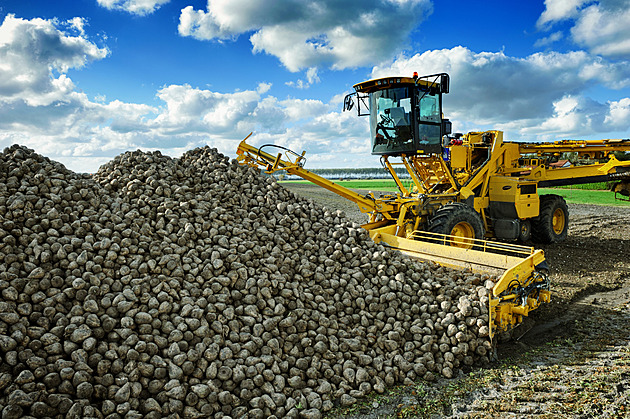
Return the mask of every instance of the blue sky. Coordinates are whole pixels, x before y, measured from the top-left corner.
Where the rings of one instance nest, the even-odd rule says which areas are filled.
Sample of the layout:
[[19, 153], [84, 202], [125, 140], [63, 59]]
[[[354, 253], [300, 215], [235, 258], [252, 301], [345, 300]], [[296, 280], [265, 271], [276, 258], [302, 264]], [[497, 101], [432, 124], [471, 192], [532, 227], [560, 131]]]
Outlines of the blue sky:
[[461, 0], [213, 0], [207, 1], [141, 0], [0, 0], [0, 147], [21, 143], [78, 171], [94, 172], [100, 164], [129, 149], [160, 150], [175, 158], [186, 150], [207, 144], [234, 158], [237, 143], [253, 130], [252, 144], [275, 143], [308, 153], [308, 167], [377, 167], [379, 159], [370, 155], [367, 120], [341, 111], [341, 100], [356, 83], [373, 77], [448, 72], [452, 78], [451, 93], [445, 97], [445, 115], [452, 120], [456, 132], [491, 129], [503, 129], [507, 139], [538, 141], [572, 138], [590, 139], [628, 137], [630, 113], [630, 0], [465, 1]]

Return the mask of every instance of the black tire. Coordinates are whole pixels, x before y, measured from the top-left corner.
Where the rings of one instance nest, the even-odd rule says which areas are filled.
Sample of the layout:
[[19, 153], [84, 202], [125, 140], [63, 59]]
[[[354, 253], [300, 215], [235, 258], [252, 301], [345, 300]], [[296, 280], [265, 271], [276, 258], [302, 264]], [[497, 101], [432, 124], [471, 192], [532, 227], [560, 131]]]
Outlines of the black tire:
[[547, 244], [560, 242], [565, 240], [568, 232], [569, 218], [569, 214], [568, 207], [565, 201], [561, 196], [555, 195], [544, 195], [540, 197], [540, 208], [538, 217], [532, 219], [532, 239], [534, 242]]
[[520, 230], [519, 234], [518, 239], [519, 242], [524, 243], [530, 240], [531, 239], [532, 231], [532, 225], [530, 219], [525, 219], [527, 220], [521, 220], [520, 223]]
[[449, 240], [444, 243], [455, 247], [474, 248], [472, 241], [466, 239], [483, 239], [485, 232], [484, 225], [480, 215], [471, 207], [462, 203], [449, 203], [438, 209], [429, 222], [428, 232], [463, 237], [463, 239], [457, 240]]

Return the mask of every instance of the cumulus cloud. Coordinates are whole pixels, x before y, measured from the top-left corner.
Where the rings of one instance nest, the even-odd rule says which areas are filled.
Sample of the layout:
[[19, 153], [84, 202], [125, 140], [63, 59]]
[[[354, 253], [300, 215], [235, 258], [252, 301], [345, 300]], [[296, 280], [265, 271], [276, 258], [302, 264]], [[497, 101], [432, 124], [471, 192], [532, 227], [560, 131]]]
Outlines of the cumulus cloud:
[[628, 59], [630, 55], [630, 0], [546, 0], [546, 6], [537, 23], [540, 29], [548, 29], [555, 23], [566, 20], [570, 20], [574, 23], [570, 31], [572, 40], [581, 47], [588, 49], [592, 53], [608, 57]]
[[[185, 85], [166, 85], [156, 92], [157, 106], [99, 98], [92, 99], [78, 90], [66, 72], [71, 68], [80, 69], [92, 61], [105, 58], [109, 50], [98, 47], [85, 36], [84, 19], [74, 19], [68, 22], [59, 22], [40, 19], [24, 20], [8, 15], [0, 27], [0, 148], [16, 143], [32, 147], [38, 152], [61, 161], [76, 171], [95, 171], [98, 166], [120, 153], [132, 149], [158, 149], [175, 156], [193, 147], [210, 144], [226, 154], [234, 156], [237, 143], [251, 131], [259, 132], [250, 141], [259, 144], [263, 141], [277, 143], [284, 146], [308, 149], [314, 156], [313, 161], [328, 161], [333, 152], [347, 152], [356, 135], [345, 138], [356, 123], [363, 139], [367, 139], [365, 121], [349, 120], [349, 115], [340, 114], [338, 103], [328, 104], [318, 100], [280, 99], [270, 95], [271, 83], [261, 83], [253, 89], [233, 92], [219, 92]], [[310, 73], [310, 77], [317, 77], [316, 73]], [[69, 35], [63, 28], [74, 33]]]
[[378, 165], [378, 159], [370, 155], [369, 127], [365, 118], [359, 118], [354, 112], [341, 112], [337, 109], [328, 109], [328, 111], [320, 112], [317, 116], [306, 118], [298, 124], [288, 124], [287, 129], [279, 133], [261, 132], [247, 142], [257, 146], [270, 143], [282, 145], [298, 153], [306, 150], [307, 168], [328, 167], [338, 167], [342, 168], [355, 167], [373, 167]]
[[304, 89], [309, 88], [312, 84], [319, 83], [320, 79], [318, 75], [318, 71], [316, 67], [312, 67], [307, 70], [306, 75], [306, 80], [299, 79], [295, 82], [291, 81], [284, 83], [288, 86], [293, 87], [300, 89]]
[[604, 123], [609, 126], [613, 129], [622, 130], [628, 129], [630, 118], [630, 98], [624, 98], [618, 101], [613, 101], [609, 103], [609, 107], [607, 115], [605, 117]]
[[[0, 106], [0, 146], [4, 147], [14, 143], [24, 144], [46, 155], [66, 163], [74, 170], [95, 171], [98, 165], [118, 154], [131, 149], [159, 150], [174, 156], [192, 148], [209, 144], [227, 155], [234, 156], [238, 142], [250, 132], [256, 132], [249, 142], [255, 145], [274, 143], [300, 151], [307, 149], [311, 163], [330, 166], [332, 160], [359, 151], [369, 160], [367, 122], [350, 113], [341, 113], [336, 103], [331, 105], [317, 100], [288, 99], [281, 100], [264, 92], [266, 88], [225, 93], [196, 88], [188, 85], [169, 85], [160, 89], [156, 95], [162, 105], [156, 107], [115, 101], [104, 103], [91, 102], [83, 95], [76, 93], [62, 106], [30, 106], [23, 103], [18, 108]], [[342, 159], [336, 163], [342, 166], [356, 166], [361, 160], [354, 157], [346, 162]]]
[[558, 21], [576, 17], [578, 15], [579, 11], [583, 5], [592, 2], [592, 0], [545, 0], [545, 9], [539, 18], [537, 24], [540, 29], [550, 24]]
[[163, 5], [169, 2], [171, 0], [97, 0], [97, 4], [110, 10], [119, 10], [138, 15], [147, 15], [153, 13]]
[[[366, 118], [358, 118], [354, 112], [340, 113], [342, 94], [328, 101], [279, 98], [271, 95], [271, 83], [262, 83], [245, 90], [224, 92], [182, 84], [165, 85], [156, 92], [156, 104], [127, 103], [102, 97], [91, 99], [77, 89], [67, 73], [70, 68], [79, 69], [109, 54], [86, 37], [86, 21], [78, 18], [64, 23], [39, 19], [23, 20], [8, 15], [0, 29], [0, 147], [19, 142], [67, 164], [74, 170], [95, 171], [98, 165], [125, 151], [132, 149], [160, 150], [175, 157], [188, 149], [208, 144], [233, 157], [237, 143], [251, 131], [256, 133], [249, 141], [255, 145], [274, 142], [299, 152], [306, 149], [309, 167], [356, 167], [375, 166], [378, 160], [369, 155], [369, 129]], [[630, 129], [630, 98], [599, 102], [589, 98], [587, 92], [594, 87], [623, 88], [630, 85], [630, 66], [584, 52], [545, 52], [519, 58], [500, 52], [474, 52], [463, 46], [406, 56], [401, 54], [391, 64], [374, 67], [372, 77], [449, 72], [452, 78], [451, 93], [445, 97], [445, 114], [453, 120], [456, 131], [496, 128], [507, 131], [509, 139], [552, 139], [564, 136], [582, 136]], [[318, 83], [318, 66], [305, 66], [304, 84]], [[242, 29], [249, 18], [246, 13], [231, 25]], [[393, 8], [405, 1], [387, 0]], [[283, 14], [278, 10], [273, 15], [275, 24]], [[231, 3], [212, 2], [229, 9]], [[298, 13], [293, 8], [286, 16]]]
[[54, 20], [34, 19], [28, 20], [17, 18], [13, 15], [7, 15], [0, 26], [0, 128], [2, 145], [18, 143], [42, 146], [44, 150], [54, 155], [71, 153], [91, 142], [94, 137], [93, 127], [111, 120], [113, 115], [118, 114], [117, 122], [121, 126], [137, 126], [142, 115], [154, 111], [151, 107], [139, 104], [124, 104], [120, 102], [100, 103], [91, 102], [85, 94], [77, 91], [73, 82], [66, 73], [70, 69], [81, 69], [93, 61], [105, 58], [109, 53], [108, 48], [100, 48], [85, 36], [85, 19], [75, 18], [65, 22]]
[[[64, 100], [74, 89], [74, 84], [65, 73], [71, 68], [82, 68], [90, 62], [104, 58], [110, 53], [106, 48], [100, 48], [82, 36], [75, 36], [67, 34], [57, 28], [53, 21], [41, 19], [24, 20], [8, 14], [0, 27], [0, 103], [4, 102], [23, 101], [29, 105], [41, 106]], [[72, 24], [75, 28], [83, 21], [74, 19]]]
[[71, 29], [72, 30], [76, 31], [76, 33], [82, 37], [84, 37], [86, 33], [85, 32], [85, 28], [88, 24], [86, 19], [81, 17], [75, 17], [65, 22], [62, 22], [62, 25], [67, 27]]
[[[360, 138], [361, 141], [369, 141], [366, 121], [359, 120], [355, 115], [348, 113], [341, 113], [337, 104], [328, 104], [318, 100], [289, 99], [281, 100], [271, 95], [266, 94], [266, 84], [261, 84], [258, 89], [224, 93], [195, 88], [187, 85], [173, 85], [162, 88], [157, 95], [165, 104], [155, 118], [147, 122], [146, 126], [150, 128], [152, 137], [178, 136], [187, 138], [195, 135], [203, 144], [210, 139], [223, 152], [231, 155], [235, 154], [236, 141], [241, 139], [254, 130], [255, 134], [250, 140], [251, 144], [275, 143], [298, 151], [307, 150], [314, 160], [327, 159], [321, 155], [336, 155], [351, 152], [353, 142]], [[368, 156], [366, 146], [361, 150]]]
[[550, 45], [558, 41], [563, 38], [563, 33], [560, 31], [553, 33], [546, 37], [537, 40], [534, 44], [535, 47], [545, 47]]
[[249, 34], [254, 53], [266, 53], [277, 57], [288, 70], [295, 72], [305, 69], [326, 66], [338, 69], [374, 64], [394, 55], [406, 42], [408, 35], [431, 10], [431, 0], [368, 0], [341, 2], [334, 0], [263, 0], [254, 2], [247, 0], [213, 0], [208, 2], [206, 10], [196, 10], [190, 5], [181, 10], [178, 30], [181, 35], [203, 40], [225, 41], [232, 40], [243, 34]]
[[[606, 116], [612, 103], [600, 103], [582, 95], [567, 95], [553, 102], [553, 110], [547, 117], [530, 120], [520, 120], [510, 121], [502, 124], [498, 124], [498, 128], [506, 131], [517, 132], [524, 138], [532, 138], [542, 140], [550, 140], [567, 137], [576, 138], [588, 137], [602, 133], [613, 131], [616, 127], [606, 121]], [[630, 127], [630, 123], [626, 122], [624, 129]]]
[[[67, 22], [39, 19], [25, 20], [8, 14], [0, 27], [0, 129], [3, 133], [4, 145], [9, 141], [27, 143], [37, 138], [49, 149], [56, 148], [65, 152], [74, 145], [89, 141], [90, 133], [84, 129], [88, 124], [98, 124], [109, 119], [112, 109], [123, 105], [116, 101], [108, 104], [98, 104], [90, 102], [85, 94], [76, 91], [74, 83], [65, 73], [71, 68], [80, 69], [92, 61], [105, 58], [109, 52], [107, 48], [100, 48], [84, 36], [85, 19], [75, 18]], [[150, 110], [146, 105], [125, 104], [121, 116], [127, 120], [135, 120], [138, 116]], [[79, 35], [72, 35], [58, 28], [67, 28]]]
[[630, 1], [626, 1], [622, 8], [620, 4], [613, 5], [604, 3], [587, 7], [581, 13], [575, 25], [571, 30], [571, 34], [576, 43], [587, 48], [593, 53], [611, 57], [630, 58]]
[[[429, 51], [409, 57], [401, 56], [388, 66], [374, 67], [372, 76], [410, 75], [415, 71], [424, 74], [447, 72], [451, 77], [451, 90], [444, 100], [444, 114], [455, 121], [454, 127], [455, 131], [463, 131], [460, 127], [485, 129], [493, 127], [508, 130], [512, 135], [521, 136], [534, 135], [541, 138], [547, 133], [563, 135], [598, 133], [621, 128], [624, 124], [617, 115], [623, 114], [627, 106], [626, 102], [599, 103], [588, 98], [585, 92], [593, 86], [603, 86], [614, 89], [630, 86], [630, 69], [623, 63], [610, 62], [582, 51], [563, 53], [554, 52], [538, 53], [522, 58], [508, 56], [502, 52], [474, 52], [462, 46], [449, 49]], [[625, 129], [630, 128], [630, 120], [626, 120]]]
[[228, 94], [219, 93], [207, 90], [193, 88], [188, 85], [171, 85], [158, 91], [157, 97], [166, 103], [166, 109], [154, 120], [155, 124], [172, 133], [178, 133], [183, 130], [197, 132], [229, 133], [237, 129], [239, 124], [247, 124], [247, 116], [253, 113], [261, 96], [255, 91], [244, 91]]

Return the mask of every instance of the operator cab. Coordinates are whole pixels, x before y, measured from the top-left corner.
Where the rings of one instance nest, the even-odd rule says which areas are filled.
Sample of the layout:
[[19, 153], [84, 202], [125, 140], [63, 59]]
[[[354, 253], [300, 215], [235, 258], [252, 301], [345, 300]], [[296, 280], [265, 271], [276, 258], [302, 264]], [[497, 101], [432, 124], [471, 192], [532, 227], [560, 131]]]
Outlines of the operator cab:
[[354, 85], [355, 93], [346, 96], [344, 103], [344, 110], [350, 110], [354, 105], [355, 94], [359, 116], [370, 116], [372, 155], [401, 155], [438, 154], [442, 152], [441, 141], [443, 136], [451, 133], [451, 122], [442, 118], [442, 94], [449, 91], [449, 76], [445, 73], [420, 77], [415, 72], [413, 78], [406, 77], [384, 78], [371, 80]]

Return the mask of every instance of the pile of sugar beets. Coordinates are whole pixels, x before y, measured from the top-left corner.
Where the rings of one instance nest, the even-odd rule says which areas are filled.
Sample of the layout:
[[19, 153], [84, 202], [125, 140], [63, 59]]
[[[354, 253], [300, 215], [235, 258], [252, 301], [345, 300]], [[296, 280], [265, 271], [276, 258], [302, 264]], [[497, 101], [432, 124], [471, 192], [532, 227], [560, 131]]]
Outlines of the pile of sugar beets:
[[414, 261], [371, 241], [358, 225], [347, 222], [342, 213], [331, 211], [292, 193], [254, 169], [240, 166], [210, 147], [197, 148], [174, 160], [157, 152], [126, 152], [100, 168], [95, 175], [77, 174], [27, 148], [13, 145], [0, 155], [0, 409], [3, 418], [33, 417], [160, 418], [319, 417], [337, 405], [348, 406], [369, 392], [383, 392], [387, 386], [456, 375], [462, 367], [487, 362], [491, 345], [488, 338], [487, 308], [489, 280], [478, 275]]

